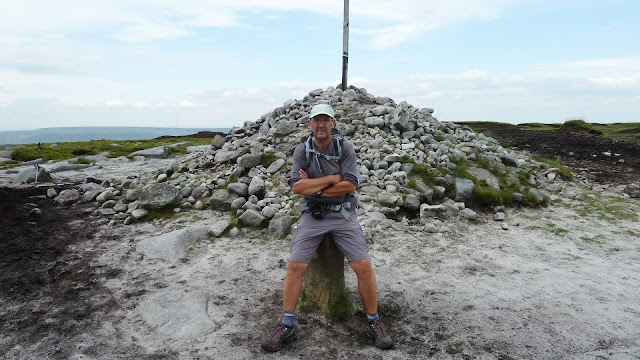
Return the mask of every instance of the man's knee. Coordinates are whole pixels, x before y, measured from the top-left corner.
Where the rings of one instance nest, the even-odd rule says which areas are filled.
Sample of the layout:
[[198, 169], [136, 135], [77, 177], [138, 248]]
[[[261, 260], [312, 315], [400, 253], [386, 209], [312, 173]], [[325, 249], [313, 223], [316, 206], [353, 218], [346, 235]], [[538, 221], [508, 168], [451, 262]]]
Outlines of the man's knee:
[[357, 260], [359, 261], [354, 261], [350, 262], [350, 264], [357, 276], [372, 274], [373, 272], [370, 260]]
[[287, 273], [293, 276], [302, 276], [308, 267], [309, 265], [306, 263], [293, 261], [289, 261], [288, 266]]

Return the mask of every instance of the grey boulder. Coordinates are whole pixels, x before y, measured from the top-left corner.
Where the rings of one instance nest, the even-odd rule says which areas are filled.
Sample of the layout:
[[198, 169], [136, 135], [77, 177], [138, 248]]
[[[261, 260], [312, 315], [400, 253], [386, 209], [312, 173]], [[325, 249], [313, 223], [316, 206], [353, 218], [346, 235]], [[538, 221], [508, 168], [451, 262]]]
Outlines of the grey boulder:
[[[34, 166], [33, 168], [29, 168], [22, 171], [12, 178], [12, 182], [14, 185], [31, 182], [36, 180], [36, 170]], [[37, 182], [50, 182], [53, 180], [49, 172], [45, 168], [40, 167], [37, 173]]]
[[209, 201], [211, 209], [214, 210], [231, 211], [231, 204], [240, 196], [226, 189], [219, 189], [214, 191]]
[[247, 209], [238, 219], [238, 224], [242, 226], [247, 227], [259, 228], [264, 227], [267, 220], [267, 218], [257, 211], [252, 209]]
[[158, 147], [136, 151], [130, 154], [130, 156], [143, 156], [146, 158], [160, 158], [165, 159], [168, 155], [168, 150], [166, 147], [162, 146], [158, 146]]
[[269, 233], [272, 238], [278, 239], [282, 239], [286, 237], [289, 233], [291, 229], [291, 226], [299, 219], [296, 217], [286, 215], [288, 216], [281, 216], [273, 219], [269, 224]]
[[180, 199], [180, 194], [179, 189], [172, 185], [165, 183], [155, 184], [142, 191], [139, 197], [140, 206], [149, 209], [161, 209], [177, 205]]

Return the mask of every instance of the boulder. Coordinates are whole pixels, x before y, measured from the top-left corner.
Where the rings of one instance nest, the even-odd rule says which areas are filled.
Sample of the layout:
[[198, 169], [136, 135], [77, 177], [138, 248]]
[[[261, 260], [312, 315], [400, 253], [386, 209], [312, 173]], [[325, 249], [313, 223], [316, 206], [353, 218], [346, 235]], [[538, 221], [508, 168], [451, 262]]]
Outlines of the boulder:
[[214, 149], [221, 149], [225, 143], [226, 141], [225, 137], [220, 135], [215, 135], [211, 145]]
[[78, 201], [80, 197], [78, 190], [74, 189], [65, 189], [67, 190], [62, 190], [58, 196], [54, 199], [57, 202], [62, 205], [68, 205], [74, 203]]
[[220, 237], [229, 227], [231, 223], [230, 221], [225, 219], [226, 220], [221, 220], [217, 222], [210, 227], [208, 231], [209, 234], [215, 237]]
[[416, 190], [420, 193], [422, 201], [423, 202], [431, 203], [433, 199], [434, 193], [434, 189], [431, 188], [425, 184], [422, 180], [418, 179], [414, 181], [416, 185]]
[[392, 193], [382, 192], [378, 194], [377, 193], [377, 198], [380, 203], [385, 206], [392, 207], [403, 205], [403, 199], [401, 195], [400, 194]]
[[208, 150], [212, 147], [208, 145], [200, 145], [198, 146], [187, 146], [186, 150], [188, 154], [199, 152], [203, 152]]
[[131, 216], [135, 219], [138, 220], [148, 215], [149, 211], [145, 209], [136, 209], [131, 212]]
[[169, 152], [167, 148], [163, 146], [160, 146], [156, 147], [142, 150], [136, 151], [130, 154], [130, 156], [143, 156], [146, 158], [159, 158], [163, 159], [167, 157]]
[[142, 190], [136, 189], [129, 189], [126, 194], [125, 199], [130, 202], [137, 200], [139, 198], [141, 191]]
[[238, 224], [245, 227], [249, 227], [258, 228], [263, 227], [266, 223], [267, 218], [257, 211], [252, 209], [247, 209], [238, 219]]
[[139, 197], [140, 206], [147, 209], [161, 209], [171, 207], [177, 205], [180, 199], [180, 193], [178, 188], [170, 184], [164, 183], [150, 185], [150, 187], [142, 191]]
[[425, 204], [420, 205], [420, 216], [421, 220], [424, 220], [432, 218], [438, 218], [442, 219], [442, 218], [446, 217], [446, 207], [441, 204], [433, 205]]
[[410, 194], [406, 196], [404, 205], [407, 209], [412, 210], [418, 210], [420, 207], [420, 200], [417, 196]]
[[286, 161], [283, 159], [278, 159], [276, 160], [270, 164], [266, 170], [266, 173], [271, 174], [275, 173], [279, 170], [285, 165]]
[[460, 216], [469, 220], [476, 220], [477, 218], [477, 213], [471, 209], [467, 208], [464, 208], [466, 209], [462, 209], [459, 213], [459, 217]]
[[274, 135], [280, 137], [286, 136], [296, 130], [297, 126], [297, 121], [295, 120], [292, 120], [288, 121], [282, 121], [277, 123], [275, 127], [275, 130]]
[[260, 198], [264, 196], [265, 190], [265, 184], [263, 179], [259, 176], [254, 176], [251, 181], [249, 185], [248, 191], [249, 195], [254, 195]]
[[[16, 185], [24, 183], [34, 182], [36, 179], [36, 171], [35, 167], [34, 167], [23, 170], [12, 178], [12, 184]], [[37, 182], [49, 182], [53, 181], [53, 179], [48, 171], [44, 168], [40, 167], [37, 173]]]
[[261, 153], [253, 153], [249, 154], [246, 154], [239, 158], [238, 159], [238, 165], [244, 168], [252, 168], [256, 167], [261, 164]]
[[365, 118], [364, 122], [366, 126], [371, 127], [383, 128], [385, 123], [384, 124], [384, 119], [383, 119], [380, 117], [368, 117], [366, 118]]
[[209, 201], [211, 209], [214, 210], [231, 211], [231, 204], [240, 196], [226, 189], [219, 189], [214, 191]]
[[[203, 185], [197, 187], [192, 190], [190, 196], [197, 200], [198, 199], [202, 198], [204, 195], [208, 190], [209, 189], [205, 186], [201, 186]], [[188, 195], [185, 197], [189, 197], [189, 195]]]
[[291, 227], [294, 223], [298, 221], [298, 217], [291, 216], [285, 215], [287, 216], [281, 216], [274, 219], [270, 221], [269, 226], [269, 233], [272, 238], [278, 239], [282, 239], [286, 237], [289, 233], [291, 231]]
[[498, 178], [490, 172], [483, 168], [471, 167], [467, 169], [468, 173], [475, 177], [480, 182], [485, 181], [488, 186], [496, 190], [500, 190], [500, 186]]
[[456, 192], [455, 199], [457, 201], [466, 201], [472, 198], [473, 193], [473, 189], [475, 185], [473, 181], [469, 179], [456, 178], [455, 181]]
[[519, 166], [519, 162], [518, 161], [515, 157], [508, 155], [505, 154], [505, 155], [500, 156], [500, 159], [505, 166], [517, 167]]

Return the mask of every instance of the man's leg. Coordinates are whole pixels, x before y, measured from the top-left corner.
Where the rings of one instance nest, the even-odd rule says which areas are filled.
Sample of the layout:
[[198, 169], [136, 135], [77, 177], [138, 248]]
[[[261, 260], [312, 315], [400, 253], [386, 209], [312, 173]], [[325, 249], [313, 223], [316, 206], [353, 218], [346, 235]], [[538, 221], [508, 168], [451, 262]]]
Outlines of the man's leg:
[[368, 335], [373, 338], [377, 347], [384, 349], [390, 349], [394, 347], [394, 343], [387, 329], [380, 321], [377, 312], [377, 291], [376, 280], [369, 260], [350, 261], [351, 265], [358, 278], [358, 282], [359, 292], [362, 298], [367, 314], [368, 322], [366, 330]]
[[287, 272], [285, 279], [283, 289], [283, 314], [282, 321], [268, 336], [261, 344], [262, 348], [268, 351], [276, 351], [280, 349], [283, 343], [294, 340], [296, 336], [294, 324], [294, 317], [298, 299], [302, 291], [303, 277], [304, 272], [308, 268], [308, 264], [303, 262], [289, 261]]
[[289, 261], [287, 272], [284, 282], [283, 293], [283, 310], [286, 312], [295, 312], [298, 300], [302, 291], [303, 280], [303, 276], [309, 264], [293, 261]]
[[377, 290], [376, 279], [372, 269], [371, 262], [368, 260], [351, 261], [350, 264], [356, 275], [358, 280], [358, 288], [366, 310], [367, 314], [377, 314]]

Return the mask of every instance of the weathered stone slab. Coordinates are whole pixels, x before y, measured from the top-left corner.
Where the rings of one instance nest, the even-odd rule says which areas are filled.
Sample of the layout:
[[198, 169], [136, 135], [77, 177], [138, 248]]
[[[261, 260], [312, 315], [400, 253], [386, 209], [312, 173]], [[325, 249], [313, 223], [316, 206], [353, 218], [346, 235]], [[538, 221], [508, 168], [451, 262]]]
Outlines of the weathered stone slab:
[[185, 256], [189, 247], [197, 240], [202, 238], [206, 235], [209, 228], [201, 226], [202, 227], [192, 227], [179, 230], [153, 237], [144, 239], [137, 244], [136, 251], [142, 253], [146, 256], [154, 258], [160, 258], [171, 261], [176, 261]]
[[162, 146], [158, 146], [158, 147], [136, 151], [130, 154], [130, 156], [143, 156], [146, 158], [160, 158], [165, 159], [168, 155], [168, 150], [166, 147]]
[[207, 310], [209, 305], [209, 296], [201, 292], [194, 292], [170, 291], [156, 294], [139, 305], [138, 310], [143, 320], [153, 328], [158, 333], [167, 338], [176, 339], [191, 339], [203, 337], [217, 330], [219, 326], [210, 317]]

